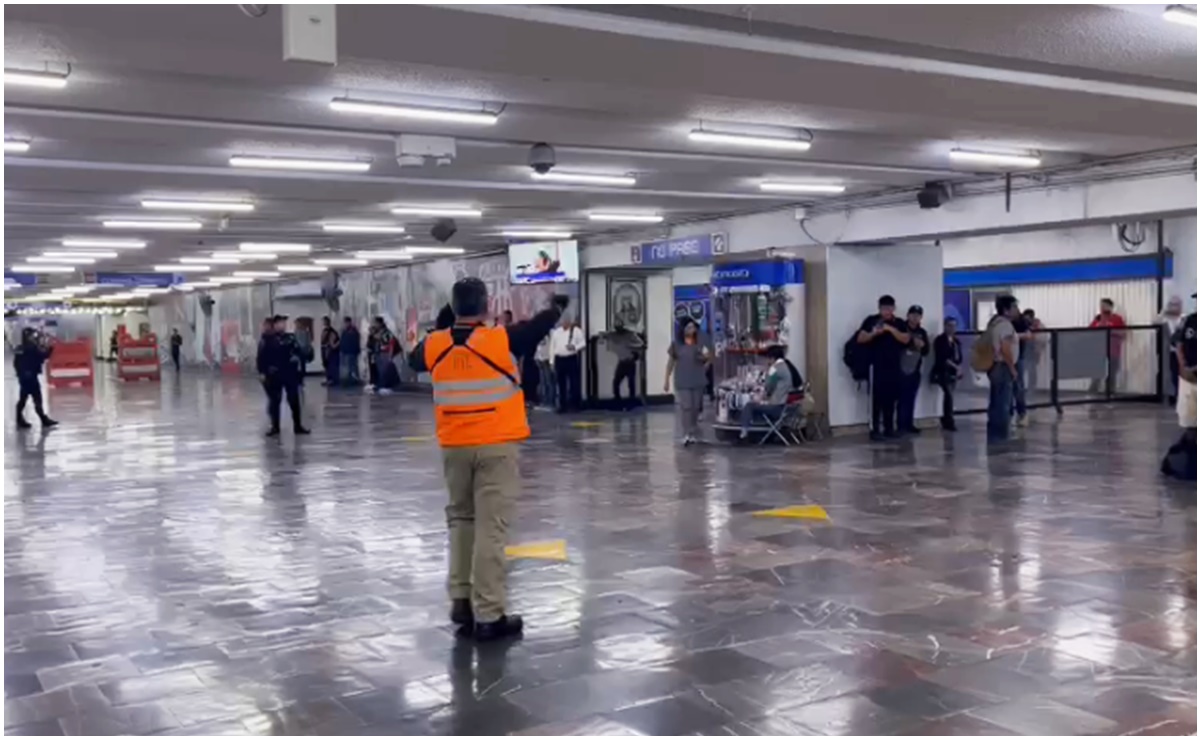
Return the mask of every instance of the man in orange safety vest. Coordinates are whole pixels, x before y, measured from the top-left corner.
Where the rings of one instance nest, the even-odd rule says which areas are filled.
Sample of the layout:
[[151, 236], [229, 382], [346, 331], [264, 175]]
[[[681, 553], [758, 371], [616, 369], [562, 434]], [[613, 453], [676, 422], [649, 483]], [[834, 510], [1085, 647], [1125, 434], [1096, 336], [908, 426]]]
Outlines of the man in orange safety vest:
[[464, 278], [452, 287], [453, 327], [438, 326], [409, 355], [410, 366], [418, 373], [429, 372], [433, 388], [436, 424], [449, 496], [446, 512], [449, 534], [449, 590], [452, 622], [459, 625], [459, 634], [484, 641], [520, 635], [523, 625], [521, 617], [506, 613], [505, 549], [510, 512], [520, 488], [517, 443], [530, 435], [516, 357], [530, 355], [558, 321], [568, 304], [567, 296], [555, 296], [552, 306], [524, 322], [502, 326], [487, 326], [487, 288], [479, 278]]

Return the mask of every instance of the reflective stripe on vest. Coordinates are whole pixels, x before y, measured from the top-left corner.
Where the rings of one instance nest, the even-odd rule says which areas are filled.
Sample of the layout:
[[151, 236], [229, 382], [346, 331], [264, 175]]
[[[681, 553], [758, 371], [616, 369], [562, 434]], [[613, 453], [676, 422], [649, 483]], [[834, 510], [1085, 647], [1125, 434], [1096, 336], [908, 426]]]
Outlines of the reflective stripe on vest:
[[507, 332], [502, 328], [476, 327], [456, 344], [452, 330], [439, 330], [426, 339], [425, 358], [430, 373], [439, 442], [444, 446], [473, 446], [519, 441], [530, 436], [518, 367], [509, 348]]
[[499, 378], [494, 380], [460, 381], [433, 382], [435, 403], [442, 406], [454, 406], [461, 407], [501, 402], [515, 395], [519, 389], [509, 378]]

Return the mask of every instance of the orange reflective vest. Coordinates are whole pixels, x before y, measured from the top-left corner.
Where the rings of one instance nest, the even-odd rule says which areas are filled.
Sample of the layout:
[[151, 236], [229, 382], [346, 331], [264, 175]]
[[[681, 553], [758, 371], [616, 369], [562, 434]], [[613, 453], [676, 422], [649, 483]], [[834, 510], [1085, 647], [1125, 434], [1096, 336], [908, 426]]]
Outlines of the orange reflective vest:
[[425, 338], [424, 359], [432, 379], [437, 430], [440, 444], [445, 447], [473, 446], [506, 443], [528, 438], [530, 434], [516, 360], [511, 354], [507, 331], [502, 327], [478, 326], [461, 344], [456, 344], [450, 329], [435, 331]]

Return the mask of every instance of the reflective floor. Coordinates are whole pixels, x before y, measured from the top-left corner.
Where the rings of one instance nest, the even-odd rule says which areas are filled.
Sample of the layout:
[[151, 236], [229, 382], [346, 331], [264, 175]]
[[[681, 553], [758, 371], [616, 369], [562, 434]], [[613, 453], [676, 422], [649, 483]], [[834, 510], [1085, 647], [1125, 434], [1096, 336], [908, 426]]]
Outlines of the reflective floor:
[[[512, 608], [528, 619], [525, 640], [507, 647], [457, 644], [445, 621], [443, 492], [427, 399], [307, 389], [312, 437], [264, 440], [263, 397], [253, 380], [186, 373], [155, 384], [100, 383], [95, 392], [58, 392], [50, 407], [64, 425], [48, 434], [13, 432], [11, 405], [5, 415], [5, 722], [8, 733], [704, 734], [1179, 734], [1196, 732], [1196, 516], [1194, 491], [1161, 481], [1158, 460], [1176, 434], [1170, 412], [1138, 405], [1039, 413], [1020, 441], [986, 456], [981, 419], [965, 420], [963, 432], [876, 446], [846, 438], [796, 449], [675, 446], [668, 412], [568, 419], [539, 413], [521, 465], [526, 479], [510, 539], [514, 544], [564, 540], [567, 561], [516, 560], [511, 569]], [[809, 502], [826, 508], [830, 521], [754, 517], [756, 511]]]

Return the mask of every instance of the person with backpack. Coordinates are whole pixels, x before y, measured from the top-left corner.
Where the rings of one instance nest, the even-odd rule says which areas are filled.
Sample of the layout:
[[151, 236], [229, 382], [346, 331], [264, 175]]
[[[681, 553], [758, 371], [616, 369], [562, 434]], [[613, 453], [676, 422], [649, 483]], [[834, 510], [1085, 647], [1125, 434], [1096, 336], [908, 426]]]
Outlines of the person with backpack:
[[870, 368], [870, 384], [872, 399], [871, 440], [877, 441], [898, 436], [895, 422], [900, 390], [901, 360], [903, 351], [912, 339], [906, 323], [895, 315], [895, 298], [886, 294], [878, 299], [878, 312], [865, 318], [855, 338], [856, 343], [867, 350], [865, 358]]
[[921, 434], [916, 425], [916, 402], [921, 383], [923, 359], [930, 353], [930, 343], [928, 334], [921, 324], [924, 311], [920, 305], [914, 305], [908, 308], [906, 330], [911, 338], [909, 343], [904, 349], [901, 360], [900, 389], [897, 417], [899, 432], [909, 434]]
[[1001, 295], [996, 298], [995, 304], [997, 313], [990, 320], [986, 329], [973, 343], [971, 351], [971, 365], [975, 371], [987, 374], [990, 385], [989, 403], [987, 413], [987, 437], [990, 442], [1000, 442], [1008, 440], [1015, 385], [1017, 381], [1018, 336], [1012, 321], [1019, 313], [1018, 300], [1010, 295]]

